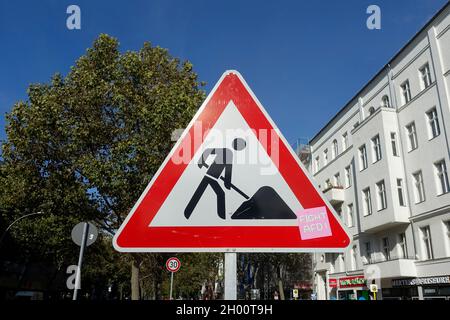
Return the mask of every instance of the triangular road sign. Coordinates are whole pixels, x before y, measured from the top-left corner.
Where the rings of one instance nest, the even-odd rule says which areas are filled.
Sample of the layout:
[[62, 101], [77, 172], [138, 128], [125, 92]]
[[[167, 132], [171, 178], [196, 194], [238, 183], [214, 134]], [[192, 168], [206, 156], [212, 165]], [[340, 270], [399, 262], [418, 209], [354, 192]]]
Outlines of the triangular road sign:
[[235, 71], [226, 71], [194, 117], [141, 196], [114, 237], [113, 244], [119, 252], [203, 252], [209, 251], [274, 252], [341, 251], [350, 244], [349, 238], [331, 206], [312, 182], [306, 170], [240, 74]]

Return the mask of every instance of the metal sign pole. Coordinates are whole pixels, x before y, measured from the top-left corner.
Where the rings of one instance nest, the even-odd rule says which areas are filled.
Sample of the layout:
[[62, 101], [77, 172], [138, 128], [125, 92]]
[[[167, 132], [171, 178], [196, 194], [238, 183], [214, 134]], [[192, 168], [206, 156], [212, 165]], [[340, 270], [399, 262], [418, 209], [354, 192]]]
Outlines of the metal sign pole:
[[86, 245], [88, 235], [89, 231], [89, 223], [84, 223], [83, 233], [82, 238], [82, 240], [80, 248], [79, 258], [78, 262], [76, 275], [74, 292], [73, 296], [73, 300], [77, 300], [77, 293], [81, 286], [81, 269], [84, 252]]
[[226, 252], [225, 255], [225, 300], [237, 300], [237, 254], [234, 252]]
[[172, 300], [173, 284], [173, 282], [174, 272], [171, 272], [171, 276], [170, 289], [170, 296], [169, 294], [170, 300]]

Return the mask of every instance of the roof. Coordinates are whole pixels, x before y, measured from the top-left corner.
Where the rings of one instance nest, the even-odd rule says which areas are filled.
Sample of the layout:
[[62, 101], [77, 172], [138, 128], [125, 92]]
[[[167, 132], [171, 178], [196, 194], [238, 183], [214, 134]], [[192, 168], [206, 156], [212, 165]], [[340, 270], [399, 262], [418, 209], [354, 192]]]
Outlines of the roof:
[[373, 81], [387, 68], [392, 64], [395, 59], [399, 57], [399, 56], [418, 36], [431, 25], [434, 20], [448, 7], [450, 6], [450, 1], [446, 1], [448, 2], [440, 9], [436, 13], [408, 42], [389, 60], [389, 62], [384, 65], [365, 85], [342, 107], [320, 130], [309, 142], [310, 144], [314, 142], [321, 134], [325, 132], [328, 128], [338, 117], [351, 103], [353, 101], [358, 98], [361, 94], [369, 85]]

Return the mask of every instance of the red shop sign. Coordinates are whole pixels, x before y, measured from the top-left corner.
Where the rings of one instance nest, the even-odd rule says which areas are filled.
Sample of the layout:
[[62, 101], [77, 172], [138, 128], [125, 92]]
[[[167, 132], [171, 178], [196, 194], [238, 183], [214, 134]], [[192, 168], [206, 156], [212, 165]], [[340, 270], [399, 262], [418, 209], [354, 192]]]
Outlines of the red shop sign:
[[337, 288], [337, 279], [331, 278], [329, 280], [329, 287], [332, 288]]
[[354, 276], [352, 277], [348, 277], [340, 278], [339, 281], [339, 288], [344, 288], [361, 287], [366, 286], [366, 278], [365, 280], [364, 276]]

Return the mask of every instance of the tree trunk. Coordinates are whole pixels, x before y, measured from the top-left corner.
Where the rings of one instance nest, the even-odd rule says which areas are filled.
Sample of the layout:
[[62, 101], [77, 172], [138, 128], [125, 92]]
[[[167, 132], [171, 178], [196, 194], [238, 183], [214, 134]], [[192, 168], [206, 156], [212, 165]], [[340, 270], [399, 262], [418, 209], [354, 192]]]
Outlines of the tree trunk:
[[280, 297], [280, 300], [285, 300], [284, 290], [282, 280], [281, 278], [278, 278], [278, 285]]
[[278, 266], [274, 271], [275, 279], [278, 285], [279, 297], [280, 300], [285, 300], [285, 296], [284, 293], [282, 276], [283, 274], [282, 270], [282, 266]]
[[137, 257], [133, 257], [131, 265], [131, 299], [134, 300], [139, 300], [140, 298], [140, 294], [139, 277], [139, 272], [140, 262], [138, 258]]
[[253, 280], [252, 287], [253, 289], [257, 288], [256, 283], [257, 285], [257, 279], [258, 273], [260, 269], [260, 267], [258, 266], [254, 268], [256, 269], [255, 270], [253, 276]]
[[146, 299], [145, 297], [145, 293], [143, 281], [139, 281], [140, 285], [139, 288], [140, 286], [140, 298], [141, 300], [145, 300]]

